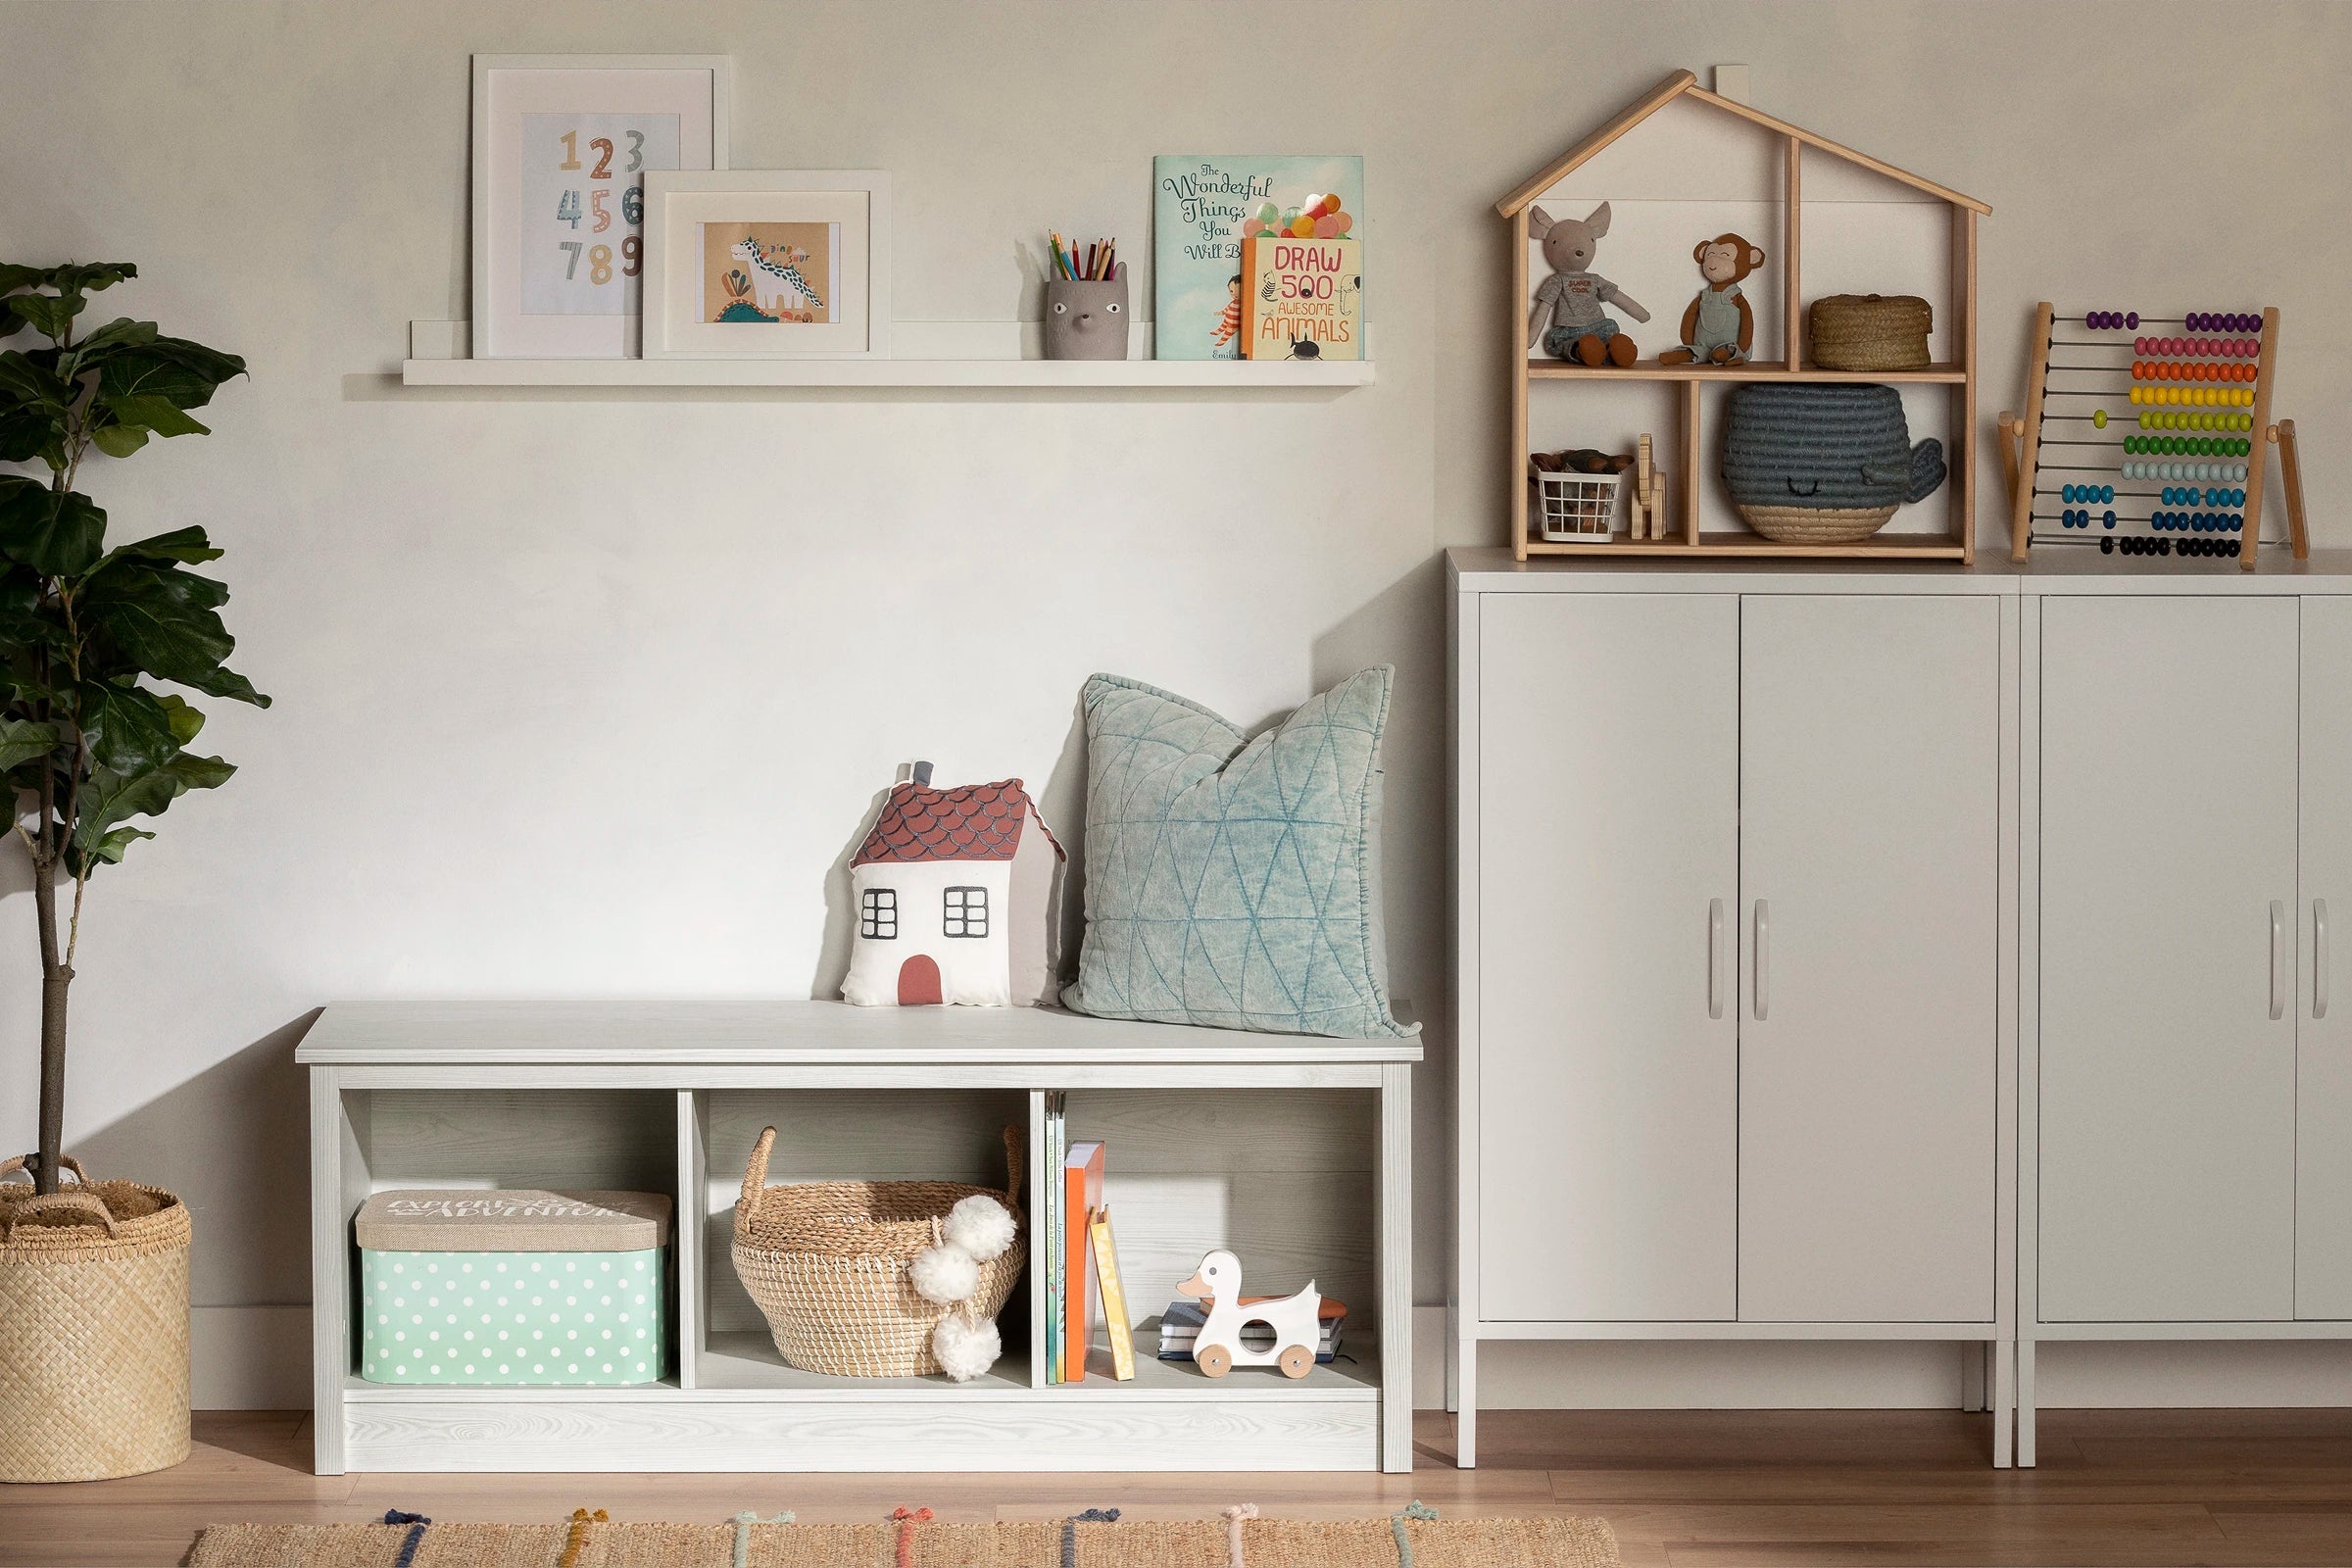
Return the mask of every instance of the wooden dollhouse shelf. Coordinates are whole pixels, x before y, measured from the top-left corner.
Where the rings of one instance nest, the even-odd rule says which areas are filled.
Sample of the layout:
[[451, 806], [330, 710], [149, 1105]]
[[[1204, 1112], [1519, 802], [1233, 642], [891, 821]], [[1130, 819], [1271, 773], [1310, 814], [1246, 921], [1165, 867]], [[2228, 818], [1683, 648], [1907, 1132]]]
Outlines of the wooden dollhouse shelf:
[[[1504, 324], [1519, 371], [1510, 378], [1512, 442], [1508, 471], [1513, 554], [1520, 560], [1543, 556], [1607, 557], [1836, 558], [1972, 563], [1977, 392], [1977, 221], [1990, 211], [1987, 204], [1702, 88], [1689, 71], [1678, 71], [1496, 203], [1497, 214], [1511, 222], [1511, 279]], [[1736, 366], [1644, 362], [1623, 368], [1529, 358], [1539, 318], [1531, 318], [1532, 208], [1573, 172], [1673, 102], [1681, 98], [1746, 124], [1777, 147], [1779, 170], [1761, 196], [1779, 215], [1776, 269], [1781, 320], [1776, 333], [1752, 343], [1751, 352], [1776, 355]], [[1745, 531], [1708, 528], [1739, 511], [1714, 504], [1701, 468], [1712, 417], [1706, 383], [1906, 384], [1943, 387], [1943, 394], [1915, 394], [1924, 402], [1947, 402], [1949, 526], [1943, 534], [1876, 535], [1848, 544], [1785, 544]], [[1943, 203], [1948, 215], [1948, 286], [1938, 312], [1950, 359], [1909, 370], [1850, 370], [1814, 368], [1804, 325], [1808, 297], [1804, 286], [1805, 163], [1808, 154], [1858, 168]], [[1531, 421], [1556, 436], [1566, 393], [1532, 394], [1538, 382], [1579, 382], [1588, 387], [1608, 381], [1675, 385], [1676, 429], [1657, 443], [1667, 516], [1647, 519], [1668, 536], [1569, 543], [1544, 542], [1531, 505]]]
[[1792, 370], [1783, 362], [1753, 362], [1739, 366], [1691, 365], [1664, 366], [1651, 361], [1628, 367], [1592, 367], [1556, 361], [1531, 360], [1526, 364], [1529, 379], [1740, 382], [1752, 381], [1824, 383], [1928, 383], [1960, 384], [1969, 379], [1965, 368], [1948, 364], [1933, 364], [1921, 369], [1883, 371], [1843, 370], [1807, 367]]

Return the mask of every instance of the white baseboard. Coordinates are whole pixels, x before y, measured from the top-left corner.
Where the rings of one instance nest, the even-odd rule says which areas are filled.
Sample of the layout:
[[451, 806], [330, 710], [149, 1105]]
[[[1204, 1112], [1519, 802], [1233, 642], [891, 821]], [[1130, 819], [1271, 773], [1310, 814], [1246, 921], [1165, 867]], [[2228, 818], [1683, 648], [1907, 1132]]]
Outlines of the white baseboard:
[[[1482, 1408], [1956, 1408], [1962, 1376], [1961, 1348], [1942, 1343], [1763, 1342], [1613, 1342], [1487, 1344], [1481, 1351], [1478, 1395]], [[2036, 1355], [2037, 1397], [2045, 1408], [2352, 1406], [2352, 1342], [2291, 1342], [2044, 1344]], [[1446, 1318], [1443, 1306], [1423, 1306], [1414, 1311], [1414, 1402], [1417, 1408], [1443, 1407]]]
[[[1940, 1344], [1598, 1342], [1489, 1344], [1481, 1356], [1480, 1396], [1483, 1408], [1933, 1408], [1958, 1405], [1961, 1371], [1959, 1347]], [[2352, 1342], [2046, 1344], [2038, 1355], [2037, 1380], [2044, 1407], [2224, 1407], [2352, 1406]], [[310, 1311], [307, 1305], [195, 1307], [192, 1313], [193, 1396], [201, 1409], [303, 1409], [311, 1404]], [[1417, 1408], [1442, 1408], [1445, 1389], [1445, 1310], [1427, 1305], [1414, 1313], [1414, 1402]]]

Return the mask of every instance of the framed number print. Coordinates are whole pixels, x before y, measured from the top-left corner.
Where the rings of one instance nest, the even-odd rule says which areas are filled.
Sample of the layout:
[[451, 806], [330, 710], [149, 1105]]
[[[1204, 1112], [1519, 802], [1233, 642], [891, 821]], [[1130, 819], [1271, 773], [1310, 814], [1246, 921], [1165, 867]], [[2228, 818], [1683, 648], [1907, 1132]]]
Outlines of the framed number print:
[[727, 158], [728, 60], [710, 56], [475, 56], [472, 86], [472, 352], [475, 358], [628, 358], [638, 354], [645, 259], [644, 213], [647, 177], [659, 172], [723, 170]]
[[647, 244], [644, 351], [645, 358], [887, 358], [890, 354], [890, 179], [878, 171], [734, 172], [653, 173], [647, 181]]

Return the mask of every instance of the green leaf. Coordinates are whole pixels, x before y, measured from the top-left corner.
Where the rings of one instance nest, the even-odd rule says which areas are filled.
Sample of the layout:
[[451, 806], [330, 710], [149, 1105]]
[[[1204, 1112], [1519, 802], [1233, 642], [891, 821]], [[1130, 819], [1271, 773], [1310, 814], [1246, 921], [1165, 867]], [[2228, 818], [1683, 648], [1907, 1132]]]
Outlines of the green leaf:
[[137, 425], [115, 424], [100, 427], [93, 431], [91, 438], [100, 451], [111, 457], [123, 458], [130, 456], [145, 445], [149, 438], [149, 430]]
[[[74, 394], [72, 386], [48, 366], [21, 351], [0, 352], [0, 410], [18, 406], [33, 411], [52, 412], [62, 416], [72, 404]], [[52, 359], [54, 355], [42, 354], [42, 359]]]
[[106, 516], [104, 511], [74, 491], [53, 491], [37, 481], [20, 476], [0, 477], [0, 553], [43, 574], [74, 577], [87, 571], [101, 557]]
[[101, 369], [101, 393], [111, 401], [128, 395], [155, 395], [183, 410], [206, 405], [220, 383], [246, 372], [242, 359], [187, 340], [158, 337], [142, 344], [125, 347], [108, 357]]
[[97, 292], [137, 275], [135, 264], [120, 263], [69, 264], [45, 270], [40, 280], [53, 287], [80, 292]]
[[83, 614], [101, 624], [119, 649], [144, 672], [211, 694], [267, 707], [270, 703], [244, 678], [221, 666], [235, 646], [216, 611], [228, 598], [225, 586], [170, 563], [123, 556], [88, 577], [79, 603]]
[[93, 768], [80, 793], [76, 822], [73, 824], [71, 843], [85, 856], [101, 858], [103, 848], [117, 826], [131, 816], [160, 814], [175, 798], [189, 790], [214, 788], [225, 782], [236, 769], [218, 758], [194, 758], [181, 754], [161, 766], [128, 775], [103, 766]]
[[34, 721], [0, 718], [0, 771], [54, 753], [60, 742], [60, 735], [54, 725]]
[[14, 264], [0, 264], [0, 294], [36, 285], [86, 292], [96, 292], [137, 275], [136, 265], [124, 263], [70, 264], [45, 269]]
[[100, 570], [118, 559], [134, 559], [194, 564], [220, 559], [224, 552], [211, 546], [202, 526], [192, 525], [117, 548], [100, 564]]
[[139, 773], [162, 766], [178, 753], [181, 745], [172, 717], [156, 696], [136, 687], [104, 682], [83, 682], [79, 689], [79, 725], [93, 756], [101, 765], [124, 774]]
[[0, 403], [0, 462], [13, 463], [28, 462], [48, 451], [61, 450], [64, 436], [62, 409], [53, 414], [34, 409], [10, 408]]
[[83, 875], [92, 863], [119, 864], [131, 842], [157, 837], [153, 832], [133, 827], [118, 827], [105, 834], [85, 857], [77, 846], [69, 845], [67, 859], [69, 873], [77, 877]]
[[210, 433], [209, 428], [186, 414], [166, 398], [150, 394], [131, 394], [103, 398], [104, 405], [122, 426], [142, 426], [163, 437]]
[[33, 293], [13, 294], [3, 302], [10, 313], [52, 339], [64, 338], [70, 331], [73, 319], [79, 314], [85, 303], [81, 293], [71, 292], [56, 296]]
[[161, 694], [156, 699], [164, 709], [174, 740], [181, 747], [186, 746], [200, 733], [206, 721], [206, 714], [175, 694]]

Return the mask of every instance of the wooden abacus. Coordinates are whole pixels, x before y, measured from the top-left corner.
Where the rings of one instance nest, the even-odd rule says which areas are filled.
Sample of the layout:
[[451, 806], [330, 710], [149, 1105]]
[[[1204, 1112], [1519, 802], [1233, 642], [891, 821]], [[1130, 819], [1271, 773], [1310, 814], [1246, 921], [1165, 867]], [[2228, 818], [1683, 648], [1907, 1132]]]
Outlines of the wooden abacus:
[[[2258, 551], [2267, 448], [2278, 445], [2292, 554], [2307, 560], [2309, 548], [2293, 421], [2270, 419], [2280, 318], [2276, 309], [2160, 317], [2101, 309], [2063, 317], [2042, 301], [2034, 318], [2025, 414], [2001, 413], [1996, 426], [2012, 502], [2011, 560], [2023, 564], [2034, 542], [2097, 546], [2105, 554], [2232, 558], [2250, 571]], [[2146, 332], [2142, 328], [2180, 328], [2178, 335]]]

